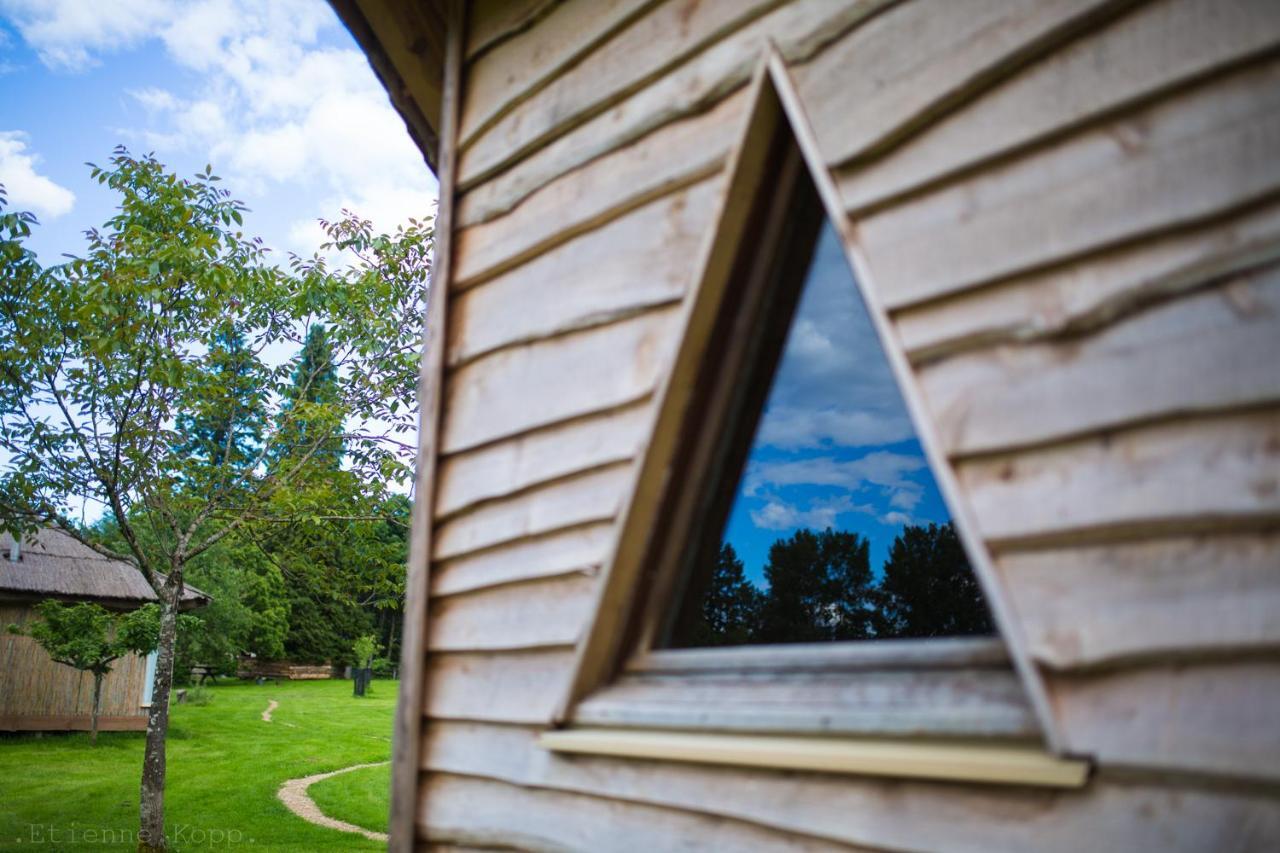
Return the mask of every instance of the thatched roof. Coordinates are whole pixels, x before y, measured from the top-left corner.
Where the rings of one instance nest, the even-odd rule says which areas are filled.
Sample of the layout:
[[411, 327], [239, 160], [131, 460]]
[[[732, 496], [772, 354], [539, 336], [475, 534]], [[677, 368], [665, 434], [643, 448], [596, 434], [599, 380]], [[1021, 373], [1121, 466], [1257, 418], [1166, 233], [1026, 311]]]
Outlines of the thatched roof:
[[[157, 596], [134, 565], [126, 561], [107, 558], [63, 532], [50, 528], [44, 528], [35, 533], [22, 536], [19, 561], [9, 559], [14, 538], [8, 533], [0, 533], [0, 597], [40, 598], [48, 597], [78, 600], [91, 600], [110, 605], [128, 606], [157, 600]], [[188, 585], [183, 592], [182, 610], [208, 605], [210, 597]]]

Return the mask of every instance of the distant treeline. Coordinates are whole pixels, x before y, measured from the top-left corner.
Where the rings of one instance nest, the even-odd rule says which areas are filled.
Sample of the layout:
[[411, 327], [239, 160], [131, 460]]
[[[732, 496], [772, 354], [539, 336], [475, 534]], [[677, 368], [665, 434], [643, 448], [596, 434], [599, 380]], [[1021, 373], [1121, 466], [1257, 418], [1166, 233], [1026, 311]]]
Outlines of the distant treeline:
[[877, 583], [870, 568], [868, 540], [850, 531], [803, 529], [772, 544], [764, 571], [767, 589], [763, 591], [745, 578], [743, 563], [729, 543], [722, 543], [714, 567], [694, 582], [691, 601], [701, 601], [700, 607], [687, 607], [675, 624], [672, 645], [684, 647], [984, 635], [994, 632], [990, 612], [952, 523], [905, 527], [895, 540]]

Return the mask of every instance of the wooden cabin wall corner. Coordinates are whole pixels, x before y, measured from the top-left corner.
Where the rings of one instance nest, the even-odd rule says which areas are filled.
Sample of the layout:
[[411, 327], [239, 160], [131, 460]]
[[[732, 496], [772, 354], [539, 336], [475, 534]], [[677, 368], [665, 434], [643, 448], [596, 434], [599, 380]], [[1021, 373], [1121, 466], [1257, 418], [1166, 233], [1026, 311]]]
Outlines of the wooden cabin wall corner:
[[452, 229], [456, 176], [456, 136], [461, 92], [465, 25], [465, 4], [460, 0], [446, 0], [446, 44], [443, 93], [439, 140], [439, 194], [434, 233], [434, 260], [423, 332], [424, 344], [419, 383], [420, 430], [406, 589], [399, 690], [393, 737], [389, 831], [389, 850], [393, 853], [409, 853], [416, 848], [420, 773], [420, 748], [424, 700], [429, 585], [436, 475], [443, 393], [445, 339], [447, 331], [447, 306], [451, 271]]

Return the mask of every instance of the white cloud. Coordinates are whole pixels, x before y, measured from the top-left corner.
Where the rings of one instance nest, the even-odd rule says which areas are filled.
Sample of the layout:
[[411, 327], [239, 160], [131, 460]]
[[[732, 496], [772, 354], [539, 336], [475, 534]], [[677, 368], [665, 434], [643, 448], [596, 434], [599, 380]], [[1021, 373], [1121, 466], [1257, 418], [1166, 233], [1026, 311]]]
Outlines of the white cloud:
[[0, 131], [0, 182], [7, 191], [9, 204], [15, 209], [29, 209], [42, 216], [52, 219], [68, 213], [74, 206], [75, 196], [72, 191], [56, 183], [36, 170], [39, 160], [38, 156], [28, 151], [26, 134], [18, 131]]
[[784, 450], [869, 446], [895, 443], [911, 439], [914, 433], [897, 386], [834, 232], [828, 227], [822, 233], [770, 397], [760, 433], [760, 442]]
[[78, 72], [97, 63], [95, 54], [123, 49], [133, 45], [153, 32], [157, 24], [173, 11], [172, 4], [163, 0], [114, 0], [110, 3], [91, 0], [0, 0], [0, 10], [9, 16], [22, 36], [36, 51], [43, 63], [52, 68]]
[[432, 212], [436, 184], [360, 50], [326, 41], [340, 25], [324, 0], [193, 0], [127, 0], [126, 4], [69, 0], [0, 0], [21, 34], [49, 67], [74, 70], [92, 65], [99, 55], [132, 47], [147, 38], [157, 38], [176, 67], [198, 73], [201, 82], [193, 92], [156, 87], [129, 92], [150, 119], [144, 127], [121, 130], [165, 158], [179, 151], [213, 164], [219, 175], [254, 208], [256, 198], [297, 189], [316, 206], [277, 226], [282, 238], [297, 242], [282, 247], [305, 253], [314, 250], [320, 241], [314, 222], [319, 217], [335, 218], [343, 205], [370, 219], [378, 230], [391, 230], [410, 216], [423, 217]]
[[[874, 451], [856, 459], [840, 460], [825, 456], [778, 462], [754, 462], [749, 466], [744, 483], [744, 492], [749, 495], [755, 495], [763, 490], [791, 486], [834, 486], [850, 491], [857, 491], [874, 486], [906, 492], [920, 489], [919, 484], [907, 478], [908, 474], [924, 469], [927, 463], [922, 456], [884, 451]], [[901, 508], [911, 508], [900, 503], [894, 503]]]
[[855, 503], [848, 495], [841, 495], [836, 497], [811, 501], [806, 509], [775, 497], [769, 498], [761, 507], [749, 510], [749, 516], [753, 524], [762, 529], [784, 531], [806, 528], [821, 530], [828, 528], [841, 529], [839, 519], [841, 515], [858, 514], [874, 517], [882, 524], [889, 526], [903, 526], [913, 523], [912, 517], [907, 513], [896, 511], [881, 513], [870, 503]]
[[875, 515], [874, 507], [863, 504], [855, 505], [847, 495], [832, 499], [812, 502], [808, 509], [802, 509], [778, 499], [769, 499], [764, 506], [749, 513], [753, 523], [760, 528], [774, 530], [789, 530], [801, 528], [825, 529], [838, 527], [838, 516], [853, 512]]

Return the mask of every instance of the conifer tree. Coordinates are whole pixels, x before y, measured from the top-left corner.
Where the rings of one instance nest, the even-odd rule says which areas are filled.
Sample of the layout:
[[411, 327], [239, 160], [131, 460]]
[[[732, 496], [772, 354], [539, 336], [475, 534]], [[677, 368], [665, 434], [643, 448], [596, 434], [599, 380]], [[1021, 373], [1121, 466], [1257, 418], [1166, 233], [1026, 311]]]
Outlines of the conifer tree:
[[894, 637], [913, 638], [992, 634], [994, 626], [979, 585], [952, 523], [906, 526], [891, 546], [880, 587], [887, 634]]
[[235, 471], [253, 463], [263, 441], [264, 419], [262, 395], [266, 384], [267, 370], [246, 344], [243, 331], [227, 323], [215, 336], [205, 362], [191, 378], [193, 389], [199, 388], [203, 393], [191, 394], [192, 410], [181, 413], [177, 420], [177, 431], [182, 440], [178, 451], [190, 454], [213, 466]]

